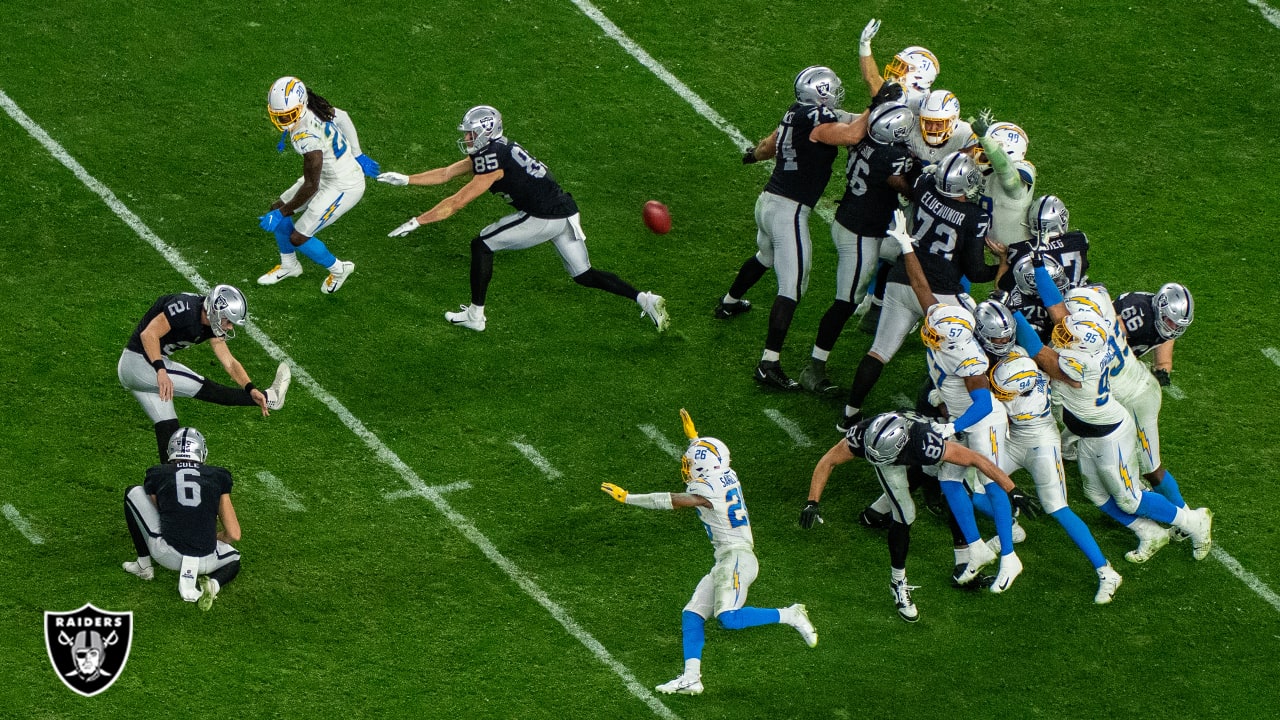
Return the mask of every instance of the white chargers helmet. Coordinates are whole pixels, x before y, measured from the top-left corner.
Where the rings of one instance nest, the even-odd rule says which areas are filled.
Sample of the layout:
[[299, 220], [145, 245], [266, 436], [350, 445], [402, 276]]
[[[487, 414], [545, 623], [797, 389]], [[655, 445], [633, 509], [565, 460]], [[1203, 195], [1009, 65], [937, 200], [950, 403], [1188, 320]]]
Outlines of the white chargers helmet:
[[1035, 361], [1023, 355], [1003, 359], [991, 370], [990, 377], [992, 394], [997, 399], [1006, 402], [1035, 388], [1043, 377]]
[[947, 350], [954, 349], [973, 339], [975, 321], [972, 314], [961, 306], [939, 303], [930, 307], [926, 314], [920, 333], [923, 341], [928, 347], [937, 350]]
[[1168, 283], [1161, 287], [1152, 300], [1156, 317], [1156, 330], [1163, 339], [1168, 340], [1179, 338], [1193, 321], [1194, 309], [1193, 299], [1187, 287], [1177, 283]]
[[268, 99], [268, 112], [271, 120], [278, 130], [287, 131], [293, 128], [302, 117], [307, 108], [308, 94], [306, 87], [298, 78], [290, 76], [280, 78], [273, 83], [269, 90]]
[[940, 66], [935, 55], [926, 48], [919, 46], [910, 46], [897, 53], [886, 66], [883, 75], [883, 80], [895, 82], [903, 87], [909, 98], [914, 95], [924, 95], [929, 93], [940, 71]]
[[910, 421], [898, 413], [891, 412], [879, 415], [872, 419], [863, 432], [862, 445], [868, 461], [875, 465], [883, 466], [892, 464], [899, 456], [908, 441], [910, 426]]
[[1074, 313], [1078, 311], [1090, 311], [1101, 316], [1108, 321], [1110, 327], [1114, 329], [1116, 325], [1116, 316], [1114, 306], [1109, 294], [1102, 285], [1091, 285], [1072, 289], [1064, 293], [1064, 300], [1068, 313]]
[[188, 427], [179, 429], [172, 434], [167, 444], [166, 454], [169, 462], [186, 461], [204, 463], [207, 456], [207, 446], [204, 437], [197, 429]]
[[1054, 238], [1066, 233], [1069, 227], [1069, 213], [1063, 202], [1057, 197], [1053, 195], [1046, 195], [1035, 199], [1028, 208], [1027, 219], [1027, 226], [1030, 230], [1033, 237]]
[[939, 193], [954, 198], [972, 197], [978, 190], [982, 178], [981, 173], [973, 159], [970, 155], [964, 152], [954, 152], [949, 154], [937, 163], [937, 168], [934, 174], [934, 183]]
[[[235, 327], [244, 325], [247, 319], [247, 302], [241, 291], [231, 285], [221, 284], [211, 289], [205, 298], [203, 304], [206, 316], [213, 332], [216, 337], [225, 337], [229, 339], [235, 337]], [[223, 327], [224, 321], [230, 321], [232, 325], [229, 329]]]
[[[1037, 297], [1039, 294], [1036, 287], [1035, 269], [1032, 263], [1032, 258], [1029, 254], [1023, 256], [1016, 262], [1011, 270], [1016, 285], [1023, 295], [1029, 297]], [[1070, 285], [1070, 279], [1067, 275], [1064, 267], [1052, 256], [1047, 254], [1042, 256], [1045, 268], [1060, 292], [1066, 292]]]
[[906, 142], [913, 127], [914, 115], [907, 105], [899, 102], [890, 102], [879, 105], [870, 112], [867, 122], [868, 133], [872, 139], [883, 144], [902, 143]]
[[727, 446], [719, 440], [712, 437], [699, 437], [691, 443], [682, 458], [682, 474], [686, 483], [699, 479], [717, 477], [730, 469], [730, 455]]
[[923, 138], [928, 145], [936, 147], [945, 143], [952, 136], [960, 116], [960, 104], [954, 94], [946, 90], [932, 90], [919, 108], [919, 120]]
[[[1024, 130], [1015, 124], [1007, 122], [993, 123], [988, 129], [985, 136], [993, 140], [1005, 153], [1013, 164], [1024, 161], [1029, 147], [1029, 139]], [[979, 166], [985, 170], [990, 164], [984, 149], [980, 144], [975, 147], [975, 159]]]
[[809, 105], [822, 106], [832, 110], [840, 109], [845, 93], [840, 78], [830, 68], [823, 66], [811, 66], [801, 71], [796, 77], [794, 83], [796, 102]]
[[1054, 326], [1051, 336], [1051, 342], [1056, 348], [1077, 350], [1092, 354], [1104, 351], [1107, 347], [1109, 338], [1107, 322], [1104, 318], [1090, 311], [1081, 311], [1070, 315]]
[[494, 107], [486, 105], [481, 105], [470, 108], [465, 114], [457, 130], [463, 133], [463, 137], [458, 140], [459, 149], [466, 155], [474, 155], [482, 151], [494, 140], [503, 137], [503, 126], [501, 114]]
[[995, 356], [1006, 357], [1016, 342], [1016, 321], [1011, 311], [1004, 305], [993, 300], [985, 300], [977, 305], [974, 312], [975, 320], [975, 335], [985, 350]]

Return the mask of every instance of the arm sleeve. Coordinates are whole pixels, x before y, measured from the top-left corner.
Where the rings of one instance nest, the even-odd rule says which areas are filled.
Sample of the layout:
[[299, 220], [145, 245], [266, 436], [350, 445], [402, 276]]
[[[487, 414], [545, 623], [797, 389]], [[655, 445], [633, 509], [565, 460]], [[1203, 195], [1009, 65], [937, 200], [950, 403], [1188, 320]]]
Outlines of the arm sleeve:
[[1016, 336], [1018, 344], [1027, 350], [1028, 355], [1033, 358], [1037, 356], [1043, 347], [1043, 343], [1034, 329], [1027, 320], [1021, 311], [1016, 311], [1014, 315], [1016, 326]]
[[1046, 308], [1065, 303], [1061, 293], [1045, 268], [1041, 264], [1034, 267], [1036, 282], [1036, 289], [1042, 300]]
[[349, 150], [358, 156], [363, 154], [360, 145], [357, 132], [352, 122], [348, 113], [343, 110], [338, 108], [334, 108], [335, 113], [334, 122], [342, 133], [348, 144]]
[[957, 432], [963, 431], [988, 415], [993, 407], [992, 395], [989, 389], [983, 388], [970, 390], [969, 395], [973, 402], [963, 414], [954, 421], [954, 425]]
[[1003, 150], [995, 140], [984, 136], [979, 141], [985, 152], [989, 162], [1004, 189], [1010, 193], [1014, 192], [1022, 185], [1022, 181], [1017, 170], [1012, 164]]

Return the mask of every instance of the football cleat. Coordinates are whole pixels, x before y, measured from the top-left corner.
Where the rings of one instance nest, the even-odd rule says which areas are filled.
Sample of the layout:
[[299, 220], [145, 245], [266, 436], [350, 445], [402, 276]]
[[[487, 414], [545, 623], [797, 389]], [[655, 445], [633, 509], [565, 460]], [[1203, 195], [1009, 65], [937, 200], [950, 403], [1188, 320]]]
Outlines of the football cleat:
[[979, 570], [986, 565], [996, 560], [999, 556], [984, 543], [980, 541], [972, 543], [968, 546], [970, 555], [970, 560], [953, 575], [953, 580], [957, 586], [965, 586], [979, 574]]
[[340, 261], [340, 271], [330, 273], [322, 283], [322, 292], [329, 294], [336, 293], [355, 270], [355, 263], [348, 261]]
[[1211, 534], [1213, 514], [1208, 508], [1201, 508], [1193, 512], [1199, 516], [1199, 527], [1194, 531], [1189, 533], [1193, 549], [1193, 559], [1202, 560], [1208, 556], [1212, 546], [1212, 538]]
[[919, 587], [908, 585], [905, 580], [899, 581], [891, 581], [890, 586], [898, 613], [905, 622], [916, 622], [919, 618], [918, 610], [911, 598], [911, 591]]
[[952, 575], [951, 586], [957, 589], [969, 591], [977, 591], [989, 588], [994, 582], [995, 578], [994, 576], [981, 573], [976, 574], [973, 579], [966, 583], [960, 584], [957, 579], [963, 571], [965, 567], [965, 563], [961, 563], [954, 566]]
[[291, 371], [288, 365], [282, 361], [278, 367], [274, 381], [265, 392], [268, 410], [279, 410], [283, 408], [287, 392], [291, 382]]
[[749, 301], [745, 299], [732, 303], [721, 301], [716, 307], [713, 314], [714, 318], [724, 320], [749, 312], [753, 306]]
[[[1027, 535], [1025, 530], [1015, 519], [1013, 524], [1012, 535], [1012, 539], [1015, 544], [1025, 541]], [[1001, 550], [1001, 544], [998, 534], [985, 542], [997, 555]]]
[[842, 413], [841, 420], [837, 423], [836, 428], [840, 433], [845, 434], [855, 425], [864, 418], [860, 410], [851, 415]]
[[866, 527], [874, 529], [888, 529], [892, 523], [892, 517], [890, 513], [883, 513], [876, 510], [872, 507], [868, 506], [859, 515], [859, 522]]
[[261, 285], [272, 285], [288, 278], [300, 276], [303, 272], [301, 264], [295, 261], [292, 265], [288, 265], [278, 264], [265, 274], [259, 277], [257, 282]]
[[446, 312], [445, 317], [452, 325], [464, 327], [478, 331], [483, 331], [486, 326], [486, 318], [483, 309], [475, 310], [473, 305], [461, 305], [459, 312]]
[[1140, 541], [1137, 548], [1124, 554], [1127, 561], [1137, 564], [1144, 563], [1151, 559], [1158, 551], [1167, 545], [1171, 537], [1168, 529], [1158, 525], [1141, 523], [1135, 531]]
[[999, 571], [994, 582], [989, 589], [993, 593], [1002, 593], [1008, 589], [1014, 580], [1023, 571], [1023, 566], [1016, 553], [1010, 553], [1001, 557]]
[[802, 371], [800, 378], [800, 383], [803, 388], [811, 392], [823, 395], [835, 394], [839, 392], [839, 388], [827, 377], [825, 371], [819, 369], [811, 364]]
[[129, 561], [122, 564], [124, 570], [144, 581], [151, 581], [154, 577], [154, 565], [142, 566], [137, 561]]
[[220, 589], [219, 583], [215, 580], [207, 576], [200, 576], [198, 580], [198, 584], [200, 588], [201, 594], [197, 602], [199, 609], [203, 611], [210, 610], [217, 595]]
[[1121, 584], [1123, 580], [1122, 576], [1109, 564], [1107, 564], [1097, 570], [1099, 581], [1099, 586], [1095, 598], [1095, 604], [1107, 604], [1111, 602], [1117, 589]]
[[665, 299], [661, 296], [650, 292], [641, 292], [636, 299], [642, 309], [642, 317], [649, 317], [655, 324], [659, 332], [665, 331], [669, 326], [669, 316], [666, 309]]
[[818, 643], [818, 633], [809, 619], [805, 604], [794, 604], [784, 609], [791, 615], [792, 619], [787, 623], [797, 630], [808, 647], [815, 647]]
[[657, 691], [667, 694], [681, 694], [694, 695], [701, 694], [704, 688], [699, 675], [692, 675], [682, 674], [682, 675], [664, 684], [656, 686]]
[[761, 361], [755, 370], [754, 376], [756, 381], [761, 385], [785, 391], [794, 391], [800, 389], [800, 384], [785, 374], [778, 361]]

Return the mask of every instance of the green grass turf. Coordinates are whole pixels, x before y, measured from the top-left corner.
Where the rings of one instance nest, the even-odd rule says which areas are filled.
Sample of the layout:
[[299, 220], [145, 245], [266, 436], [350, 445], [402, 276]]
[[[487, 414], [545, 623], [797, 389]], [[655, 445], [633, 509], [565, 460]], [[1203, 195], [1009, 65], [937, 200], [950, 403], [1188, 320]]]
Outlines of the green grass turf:
[[[680, 670], [679, 612], [711, 558], [694, 516], [621, 508], [596, 490], [605, 479], [637, 491], [676, 489], [677, 464], [637, 428], [650, 423], [678, 443], [678, 407], [689, 408], [702, 431], [726, 440], [743, 481], [762, 567], [751, 604], [806, 602], [823, 641], [808, 651], [789, 627], [707, 632], [704, 696], [661, 699], [679, 717], [1264, 717], [1276, 714], [1280, 691], [1265, 678], [1280, 645], [1280, 614], [1215, 560], [1196, 563], [1177, 545], [1140, 568], [1121, 560], [1135, 539], [1075, 496], [1077, 508], [1126, 579], [1112, 607], [1093, 607], [1094, 574], [1052, 521], [1029, 521], [1024, 575], [1005, 597], [951, 591], [949, 533], [929, 515], [916, 522], [909, 571], [923, 619], [910, 627], [894, 616], [883, 537], [856, 527], [856, 513], [877, 493], [869, 467], [841, 467], [823, 497], [827, 524], [807, 533], [794, 525], [814, 462], [832, 441], [837, 407], [808, 396], [762, 393], [749, 378], [763, 342], [772, 276], [750, 293], [760, 310], [725, 324], [709, 312], [753, 247], [752, 205], [768, 171], [738, 164], [739, 149], [569, 3], [543, 1], [399, 7], [379, 3], [65, 4], [8, 8], [1, 23], [0, 88], [207, 279], [241, 286], [256, 324], [429, 484], [471, 483], [445, 500], [649, 688]], [[4, 117], [0, 367], [0, 492], [46, 540], [37, 547], [0, 522], [0, 707], [12, 717], [315, 717], [652, 717], [652, 710], [423, 499], [384, 500], [407, 485], [301, 385], [272, 418], [186, 401], [179, 416], [208, 435], [212, 459], [235, 472], [246, 569], [207, 615], [177, 600], [169, 572], [144, 585], [117, 568], [130, 554], [120, 495], [153, 459], [153, 437], [140, 407], [115, 381], [114, 362], [139, 316], [159, 294], [189, 288], [186, 281], [11, 119]], [[1042, 191], [1061, 195], [1094, 243], [1092, 276], [1123, 292], [1180, 280], [1197, 295], [1196, 323], [1177, 348], [1175, 380], [1186, 399], [1165, 399], [1165, 457], [1191, 502], [1215, 508], [1218, 544], [1272, 589], [1280, 587], [1274, 414], [1280, 371], [1261, 351], [1280, 344], [1268, 320], [1276, 314], [1271, 245], [1277, 194], [1269, 101], [1280, 87], [1280, 33], [1250, 5], [1072, 7], [1035, 3], [844, 7], [800, 2], [664, 5], [618, 0], [597, 7], [748, 137], [767, 135], [789, 102], [793, 73], [814, 62], [832, 65], [847, 81], [850, 109], [862, 104], [855, 45], [867, 15], [884, 18], [876, 57], [917, 42], [932, 48], [967, 115], [986, 105], [1027, 129]], [[468, 241], [506, 208], [491, 196], [401, 241], [384, 234], [452, 190], [371, 185], [363, 201], [323, 237], [360, 270], [337, 296], [319, 295], [320, 270], [269, 289], [253, 281], [275, 262], [275, 247], [254, 221], [300, 172], [296, 155], [277, 155], [262, 99], [271, 80], [294, 73], [353, 115], [366, 151], [387, 169], [411, 173], [457, 160], [454, 128], [465, 108], [484, 101], [504, 111], [508, 134], [548, 164], [581, 204], [594, 264], [667, 296], [674, 328], [659, 338], [633, 305], [571, 284], [550, 246], [497, 256], [484, 334], [450, 329], [440, 315], [467, 299]], [[85, 604], [135, 612], [134, 650], [119, 682], [91, 701], [72, 694], [54, 677], [42, 646], [41, 613]], [[834, 256], [824, 224], [814, 217], [815, 271], [783, 357], [798, 374], [833, 286]], [[922, 352], [910, 341], [870, 397], [873, 411], [915, 391]], [[871, 339], [850, 327], [829, 366], [846, 386]], [[652, 237], [639, 222], [641, 203], [654, 197], [672, 207], [673, 233]], [[231, 348], [261, 384], [275, 362], [245, 334]], [[290, 513], [257, 480], [269, 471], [296, 493], [307, 510]], [[771, 408], [795, 420], [815, 445], [800, 449], [762, 413]], [[564, 475], [547, 480], [510, 443], [532, 444]], [[178, 358], [222, 380], [206, 347]]]

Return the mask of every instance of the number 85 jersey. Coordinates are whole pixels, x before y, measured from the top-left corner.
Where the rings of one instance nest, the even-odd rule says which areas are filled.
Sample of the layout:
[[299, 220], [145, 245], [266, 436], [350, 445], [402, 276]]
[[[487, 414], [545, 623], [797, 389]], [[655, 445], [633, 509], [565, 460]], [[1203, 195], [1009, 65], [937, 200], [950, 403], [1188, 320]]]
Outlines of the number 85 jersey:
[[711, 508], [697, 506], [696, 510], [717, 553], [722, 549], [733, 548], [753, 549], [754, 543], [747, 510], [736, 471], [730, 470], [705, 478], [695, 478], [686, 485], [687, 493], [705, 498], [711, 502]]

